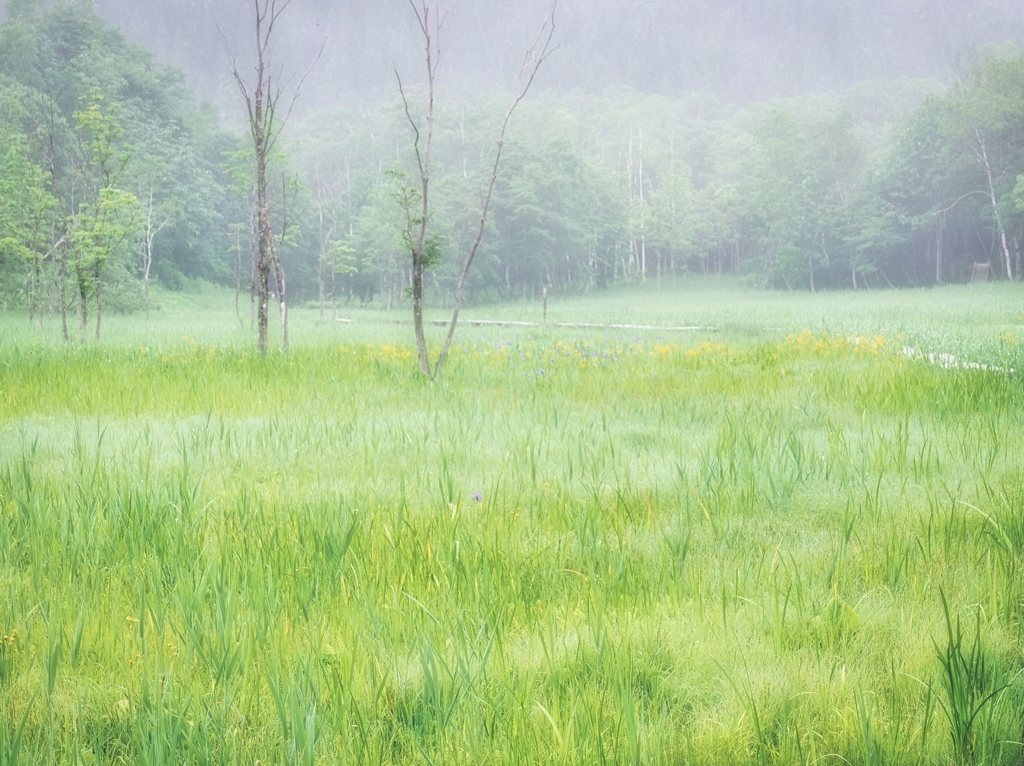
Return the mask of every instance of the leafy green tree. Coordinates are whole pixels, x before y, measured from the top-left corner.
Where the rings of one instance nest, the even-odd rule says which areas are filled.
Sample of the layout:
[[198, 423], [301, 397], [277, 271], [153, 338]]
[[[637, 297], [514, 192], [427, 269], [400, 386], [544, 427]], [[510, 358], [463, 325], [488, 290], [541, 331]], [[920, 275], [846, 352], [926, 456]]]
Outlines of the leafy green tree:
[[85, 342], [88, 325], [89, 301], [94, 300], [96, 309], [95, 338], [99, 342], [102, 318], [102, 290], [104, 274], [114, 259], [127, 256], [138, 227], [138, 200], [135, 195], [120, 188], [119, 184], [132, 155], [132, 149], [121, 144], [122, 129], [116, 115], [117, 107], [96, 90], [85, 108], [74, 114], [81, 139], [80, 172], [82, 191], [72, 219], [70, 238], [73, 248], [72, 266], [78, 301], [81, 340]]
[[37, 307], [44, 276], [44, 261], [51, 253], [47, 247], [48, 215], [57, 203], [45, 188], [45, 171], [31, 160], [26, 139], [12, 141], [0, 157], [0, 261], [4, 270], [3, 307], [7, 311], [11, 276], [24, 274], [30, 321]]
[[687, 164], [670, 156], [663, 164], [658, 174], [658, 186], [650, 193], [651, 223], [651, 243], [657, 253], [657, 276], [660, 283], [663, 272], [674, 271], [677, 259], [685, 262], [696, 249], [696, 222], [693, 215], [695, 204], [691, 170]]
[[518, 139], [514, 145], [504, 172], [496, 185], [491, 223], [494, 234], [478, 275], [484, 283], [497, 286], [503, 298], [536, 294], [544, 287], [565, 291], [595, 283], [602, 266], [610, 259], [616, 234], [624, 235], [628, 220], [625, 207], [607, 193], [611, 181], [567, 141], [558, 137], [535, 149]]
[[[162, 272], [169, 286], [181, 272], [214, 280], [227, 274], [219, 213], [224, 207], [224, 182], [219, 170], [221, 152], [230, 144], [210, 111], [194, 105], [179, 72], [157, 65], [143, 48], [127, 44], [119, 32], [105, 27], [89, 3], [75, 2], [43, 7], [43, 3], [25, 2], [0, 25], [0, 70], [15, 80], [9, 89], [4, 79], [3, 95], [15, 93], [26, 115], [24, 129], [31, 160], [46, 173], [50, 223], [39, 246], [37, 259], [51, 267], [50, 288], [61, 308], [64, 336], [67, 340], [68, 277], [73, 284], [72, 297], [81, 310], [85, 294], [86, 317], [113, 297], [121, 308], [143, 305], [133, 280]], [[153, 223], [147, 238], [126, 231], [123, 243], [116, 227], [134, 223], [128, 199], [100, 191], [106, 187], [128, 192], [146, 202], [146, 220]], [[102, 135], [106, 128], [94, 110], [114, 115], [117, 137]], [[111, 151], [121, 155], [122, 167], [104, 154]], [[105, 174], [118, 176], [114, 184], [101, 177]], [[92, 97], [101, 93], [102, 105]]]
[[764, 115], [754, 131], [755, 151], [750, 167], [749, 190], [751, 201], [762, 223], [760, 280], [792, 287], [806, 278], [808, 287], [814, 291], [819, 270], [831, 270], [850, 259], [845, 247], [844, 231], [851, 223], [851, 201], [857, 191], [862, 164], [859, 142], [853, 133], [851, 117], [847, 114], [800, 123], [787, 111], [774, 107]]
[[1015, 272], [1010, 244], [1013, 211], [1012, 194], [1017, 175], [1024, 170], [1024, 56], [994, 56], [975, 69], [968, 81], [955, 87], [945, 99], [945, 126], [948, 137], [961, 152], [971, 157], [981, 176], [980, 189], [987, 194], [992, 222], [997, 233], [1004, 276], [1013, 279]]
[[930, 98], [908, 117], [882, 154], [870, 188], [871, 200], [866, 202], [860, 233], [855, 233], [851, 241], [857, 251], [857, 272], [866, 276], [881, 269], [893, 247], [898, 245], [904, 261], [908, 259], [915, 234], [926, 233], [935, 241], [934, 275], [937, 283], [943, 283], [947, 267], [943, 257], [945, 238], [943, 222], [959, 203], [957, 158], [951, 154], [942, 129], [942, 104], [939, 98]]
[[43, 281], [43, 266], [49, 251], [47, 244], [47, 216], [55, 203], [46, 190], [45, 173], [25, 131], [32, 121], [23, 100], [30, 95], [17, 84], [0, 75], [0, 266], [3, 270], [3, 309], [7, 311], [12, 281], [24, 276], [25, 292], [31, 318], [34, 313]]

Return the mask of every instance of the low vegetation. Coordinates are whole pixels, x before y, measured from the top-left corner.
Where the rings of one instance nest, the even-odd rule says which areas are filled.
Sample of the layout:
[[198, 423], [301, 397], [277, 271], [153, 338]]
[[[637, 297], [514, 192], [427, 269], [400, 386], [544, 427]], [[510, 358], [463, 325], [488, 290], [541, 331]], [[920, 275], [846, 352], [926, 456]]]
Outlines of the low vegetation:
[[[833, 298], [694, 288], [672, 293], [622, 292], [552, 304], [547, 327], [465, 326], [445, 378], [430, 384], [416, 370], [409, 329], [367, 311], [352, 325], [318, 325], [312, 311], [295, 313], [292, 352], [261, 357], [238, 327], [227, 295], [221, 309], [155, 312], [150, 324], [113, 317], [104, 345], [57, 346], [55, 328], [29, 329], [21, 316], [0, 322], [0, 764], [220, 763], [882, 764], [1021, 763], [1024, 698], [1024, 489], [1019, 286], [1007, 283], [906, 293], [861, 293], [839, 308]], [[696, 331], [555, 328], [555, 322], [632, 323], [643, 308], [646, 324], [716, 328]], [[521, 304], [518, 318], [541, 312]]]

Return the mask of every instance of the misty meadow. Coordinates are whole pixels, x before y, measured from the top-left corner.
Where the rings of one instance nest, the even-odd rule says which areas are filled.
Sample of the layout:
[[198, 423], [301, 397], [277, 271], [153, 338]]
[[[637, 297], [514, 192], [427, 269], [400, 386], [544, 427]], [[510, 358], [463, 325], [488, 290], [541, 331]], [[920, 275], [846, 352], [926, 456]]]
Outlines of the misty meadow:
[[0, 765], [61, 764], [1021, 764], [1024, 754], [1024, 15], [1017, 2], [759, 3], [462, 0], [169, 2], [6, 0], [0, 29]]

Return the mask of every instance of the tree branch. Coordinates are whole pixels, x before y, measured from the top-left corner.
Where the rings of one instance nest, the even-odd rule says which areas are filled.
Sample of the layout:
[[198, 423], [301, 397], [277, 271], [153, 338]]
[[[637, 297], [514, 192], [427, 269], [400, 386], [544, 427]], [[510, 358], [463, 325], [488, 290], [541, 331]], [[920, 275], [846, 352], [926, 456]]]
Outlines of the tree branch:
[[553, 51], [551, 45], [555, 30], [555, 14], [558, 0], [554, 0], [549, 13], [534, 44], [526, 53], [518, 75], [513, 100], [503, 119], [498, 139], [486, 193], [483, 200], [482, 209], [477, 233], [463, 266], [456, 289], [452, 317], [444, 344], [436, 362], [433, 373], [434, 378], [440, 373], [447, 359], [454, 336], [460, 310], [462, 298], [469, 272], [484, 235], [490, 205], [498, 174], [508, 127], [514, 113], [532, 85], [541, 66]]

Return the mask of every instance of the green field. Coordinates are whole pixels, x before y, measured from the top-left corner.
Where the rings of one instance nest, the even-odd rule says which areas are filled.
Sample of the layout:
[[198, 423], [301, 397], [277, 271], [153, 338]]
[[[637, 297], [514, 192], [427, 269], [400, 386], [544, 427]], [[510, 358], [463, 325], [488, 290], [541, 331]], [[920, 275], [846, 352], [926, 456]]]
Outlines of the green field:
[[[1007, 283], [916, 291], [799, 295], [693, 281], [665, 291], [635, 288], [551, 302], [547, 326], [464, 326], [443, 379], [427, 383], [416, 370], [407, 315], [346, 306], [339, 313], [355, 323], [320, 325], [310, 308], [293, 312], [291, 352], [257, 356], [252, 332], [240, 330], [228, 293], [160, 294], [153, 318], [106, 317], [102, 344], [63, 347], [56, 323], [33, 327], [16, 313], [0, 317], [0, 764], [1021, 764], [1024, 748], [1024, 289]], [[534, 303], [472, 309], [465, 318], [542, 321]], [[562, 322], [704, 327], [691, 331], [554, 327]]]

